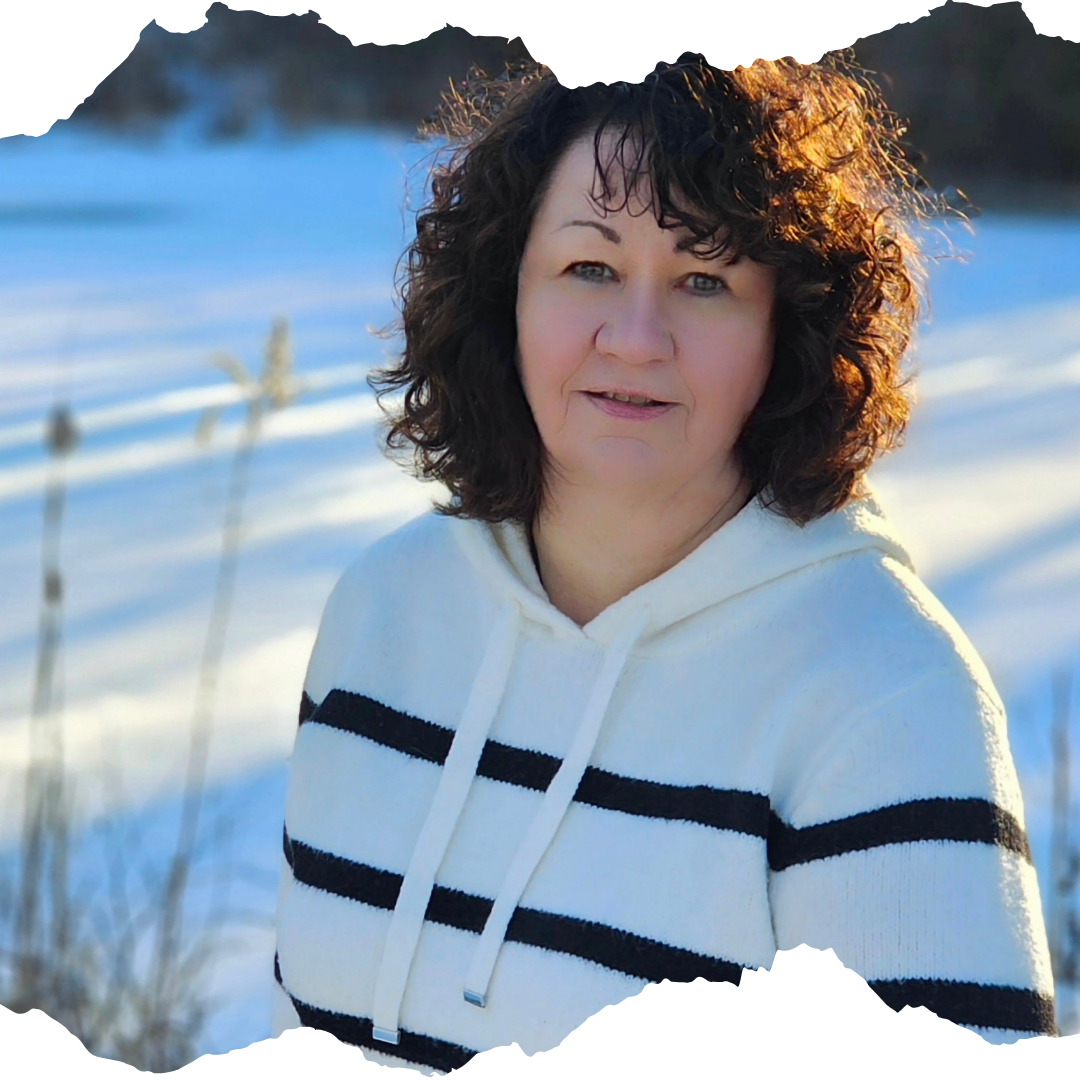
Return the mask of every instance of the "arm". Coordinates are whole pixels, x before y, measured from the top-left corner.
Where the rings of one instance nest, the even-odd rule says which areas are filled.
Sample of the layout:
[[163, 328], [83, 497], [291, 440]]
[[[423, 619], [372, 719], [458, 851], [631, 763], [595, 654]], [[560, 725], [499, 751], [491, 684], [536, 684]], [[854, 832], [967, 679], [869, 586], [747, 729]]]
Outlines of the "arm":
[[[273, 978], [271, 1008], [272, 1037], [276, 1038], [286, 1029], [302, 1026], [300, 1018], [285, 987], [280, 968], [277, 947], [278, 926], [284, 905], [294, 881], [291, 862], [289, 857], [287, 833], [283, 831], [283, 850], [282, 850], [275, 922], [275, 949], [273, 961]], [[301, 703], [301, 718], [307, 710], [306, 700]]]
[[[304, 722], [329, 687], [325, 684], [336, 658], [334, 654], [342, 639], [335, 622], [341, 617], [341, 607], [348, 599], [347, 572], [337, 583], [326, 603], [307, 668], [299, 711], [299, 722]], [[280, 918], [294, 880], [288, 849], [287, 832], [283, 830], [283, 843], [275, 923], [275, 944], [271, 1012], [272, 1033], [275, 1038], [287, 1029], [301, 1026], [301, 1020], [286, 989], [287, 984], [283, 979], [277, 946], [279, 933]], [[310, 697], [313, 693], [319, 695], [315, 701]]]
[[1038, 887], [1024, 826], [1022, 803], [999, 698], [966, 668], [928, 677], [886, 698], [835, 731], [774, 808], [769, 836], [770, 900], [778, 949], [790, 949], [803, 942], [819, 949], [833, 948], [839, 960], [856, 970], [893, 1009], [921, 1005], [998, 1043], [1034, 1034], [1054, 1034], [1053, 987]]

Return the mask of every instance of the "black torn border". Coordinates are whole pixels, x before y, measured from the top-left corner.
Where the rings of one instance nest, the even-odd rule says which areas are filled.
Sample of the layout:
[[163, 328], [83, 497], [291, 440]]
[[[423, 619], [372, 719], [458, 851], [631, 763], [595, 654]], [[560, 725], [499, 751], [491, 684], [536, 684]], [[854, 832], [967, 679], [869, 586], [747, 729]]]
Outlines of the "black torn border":
[[[895, 1012], [832, 954], [803, 947], [778, 955], [771, 972], [747, 972], [738, 988], [725, 983], [660, 984], [591, 1018], [554, 1050], [528, 1058], [516, 1046], [479, 1053], [461, 1067], [470, 1076], [557, 1075], [551, 1070], [576, 1066], [628, 1075], [651, 1070], [691, 1075], [723, 1068], [734, 1050], [748, 1052], [754, 1065], [814, 1064], [830, 1067], [887, 1063], [889, 1067], [926, 1065], [929, 1052], [941, 1048], [968, 1051], [979, 1063], [991, 1051], [999, 1061], [1065, 1064], [1077, 1051], [1077, 1039], [1025, 1039], [1008, 1048], [992, 1048], [975, 1034], [920, 1009]], [[551, 67], [565, 85], [642, 80], [657, 63], [688, 51], [703, 53], [714, 66], [731, 68], [764, 57], [792, 56], [807, 63], [859, 39], [926, 15], [935, 4], [787, 5], [769, 18], [757, 9], [689, 9], [671, 22], [622, 9], [568, 9], [525, 4], [500, 13], [468, 3], [442, 12], [413, 5], [401, 20], [385, 5], [314, 3], [313, 8], [284, 4], [229, 4], [236, 9], [279, 15], [311, 10], [355, 44], [417, 41], [448, 23], [481, 35], [521, 37], [530, 54]], [[155, 19], [166, 30], [184, 33], [202, 26], [209, 3], [137, 4], [11, 4], [4, 12], [5, 39], [14, 62], [0, 65], [0, 136], [45, 134], [57, 119], [65, 119], [132, 52], [141, 30]], [[223, 1069], [337, 1066], [377, 1077], [380, 1069], [324, 1029], [302, 1028], [220, 1057], [206, 1056], [178, 1071], [186, 1077], [212, 1075]], [[21, 1016], [0, 1007], [0, 1040], [16, 1071], [76, 1064], [81, 1074], [137, 1075], [133, 1067], [92, 1057], [74, 1035], [36, 1009]], [[1039, 34], [1080, 40], [1072, 5], [1026, 0], [1023, 9]]]

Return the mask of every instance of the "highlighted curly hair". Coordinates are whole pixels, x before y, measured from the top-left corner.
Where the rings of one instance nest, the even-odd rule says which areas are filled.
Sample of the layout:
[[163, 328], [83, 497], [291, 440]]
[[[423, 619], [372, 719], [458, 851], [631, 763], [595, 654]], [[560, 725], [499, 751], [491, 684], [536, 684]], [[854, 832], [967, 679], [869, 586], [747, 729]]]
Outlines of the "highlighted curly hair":
[[[735, 253], [777, 268], [774, 359], [764, 392], [734, 446], [741, 466], [763, 503], [801, 526], [861, 494], [861, 478], [877, 456], [901, 444], [912, 404], [900, 366], [925, 301], [925, 260], [916, 236], [932, 205], [899, 143], [903, 130], [869, 77], [840, 54], [808, 66], [787, 58], [722, 72], [697, 54], [684, 54], [675, 64], [661, 64], [642, 82], [565, 89], [542, 65], [522, 65], [491, 79], [476, 71], [444, 96], [443, 105], [422, 131], [448, 140], [430, 175], [430, 198], [418, 214], [399, 284], [404, 348], [396, 362], [368, 375], [377, 396], [404, 390], [401, 409], [387, 414], [385, 450], [411, 450], [414, 475], [443, 482], [453, 496], [438, 512], [487, 520], [534, 521], [544, 498], [545, 452], [515, 368], [517, 272], [533, 217], [557, 163], [570, 145], [592, 133], [601, 203], [610, 209], [617, 192], [625, 199], [647, 181], [658, 225], [689, 227], [700, 255]], [[616, 153], [601, 155], [601, 139], [616, 137]]]

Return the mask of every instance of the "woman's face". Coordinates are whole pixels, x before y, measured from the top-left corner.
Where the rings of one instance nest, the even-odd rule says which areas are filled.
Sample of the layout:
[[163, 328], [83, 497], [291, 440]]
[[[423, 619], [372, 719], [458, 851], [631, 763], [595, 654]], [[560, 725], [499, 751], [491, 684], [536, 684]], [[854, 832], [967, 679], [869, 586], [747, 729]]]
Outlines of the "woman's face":
[[[774, 269], [745, 258], [733, 261], [702, 258], [675, 245], [692, 237], [688, 230], [659, 228], [653, 212], [634, 199], [621, 211], [607, 214], [593, 203], [594, 159], [591, 135], [573, 145], [559, 163], [533, 223], [519, 269], [517, 301], [518, 359], [524, 390], [548, 454], [570, 482], [636, 485], [674, 493], [694, 485], [722, 491], [740, 479], [731, 451], [766, 382], [773, 354]], [[603, 395], [644, 395], [661, 405], [622, 404]]]

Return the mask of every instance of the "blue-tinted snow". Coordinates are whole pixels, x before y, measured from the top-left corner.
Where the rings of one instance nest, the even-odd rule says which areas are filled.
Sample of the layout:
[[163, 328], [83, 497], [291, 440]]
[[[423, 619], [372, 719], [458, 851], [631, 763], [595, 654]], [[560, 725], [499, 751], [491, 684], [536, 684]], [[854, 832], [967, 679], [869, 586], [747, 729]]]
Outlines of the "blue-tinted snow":
[[[8, 782], [23, 759], [36, 633], [43, 458], [41, 421], [59, 391], [85, 421], [84, 437], [71, 461], [63, 540], [67, 584], [65, 679], [69, 763], [89, 817], [111, 806], [124, 828], [145, 830], [144, 849], [161, 862], [172, 836], [198, 660], [210, 604], [229, 452], [243, 414], [236, 403], [224, 410], [215, 442], [202, 449], [192, 439], [201, 406], [226, 384], [208, 357], [223, 350], [256, 367], [272, 317], [290, 318], [298, 371], [325, 380], [268, 423], [252, 469], [245, 544], [216, 719], [207, 822], [231, 820], [234, 831], [220, 858], [246, 868], [232, 899], [255, 912], [246, 950], [218, 965], [215, 985], [223, 996], [203, 1049], [219, 1053], [267, 1036], [271, 938], [267, 932], [278, 869], [284, 771], [306, 659], [325, 595], [354, 551], [428, 505], [429, 493], [378, 454], [363, 373], [393, 346], [366, 332], [393, 319], [392, 274], [406, 234], [405, 183], [429, 149], [387, 134], [338, 134], [211, 146], [170, 135], [156, 147], [114, 143], [59, 128], [43, 138], [0, 140], [0, 611], [0, 760]], [[1039, 872], [1047, 865], [1049, 670], [1080, 653], [1080, 219], [987, 215], [952, 236], [967, 260], [942, 260], [931, 270], [933, 315], [917, 346], [921, 400], [905, 447], [875, 468], [880, 490], [910, 540], [927, 579], [985, 658], [1005, 698]], [[78, 866], [92, 876], [97, 848], [88, 840]], [[7, 801], [0, 833], [10, 848], [14, 818]], [[122, 770], [123, 791], [108, 782], [106, 764]]]

